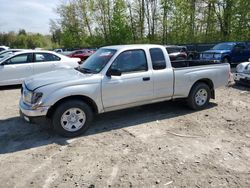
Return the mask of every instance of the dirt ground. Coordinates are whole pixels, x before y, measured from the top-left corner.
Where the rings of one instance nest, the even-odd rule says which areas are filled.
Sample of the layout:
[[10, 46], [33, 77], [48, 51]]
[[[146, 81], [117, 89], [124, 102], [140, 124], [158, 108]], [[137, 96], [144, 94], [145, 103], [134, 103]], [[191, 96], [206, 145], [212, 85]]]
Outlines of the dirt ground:
[[226, 187], [250, 187], [250, 88], [231, 86], [216, 90], [216, 100], [212, 100], [210, 106], [205, 110], [196, 112], [188, 109], [183, 102], [167, 102], [140, 107], [104, 114], [97, 117], [90, 130], [83, 136], [72, 139], [60, 138], [45, 126], [39, 126], [26, 123], [18, 117], [18, 102], [20, 95], [20, 89], [1, 88], [0, 97], [1, 102], [0, 111], [0, 187], [42, 187], [46, 188], [51, 187], [102, 187], [198, 187]]

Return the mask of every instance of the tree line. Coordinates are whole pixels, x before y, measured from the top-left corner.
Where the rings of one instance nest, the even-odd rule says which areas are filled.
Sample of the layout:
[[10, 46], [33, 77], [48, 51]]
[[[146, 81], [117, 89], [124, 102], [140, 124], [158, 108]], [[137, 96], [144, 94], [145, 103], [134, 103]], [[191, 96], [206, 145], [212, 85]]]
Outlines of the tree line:
[[0, 45], [4, 45], [8, 46], [12, 48], [16, 48], [33, 49], [38, 47], [42, 48], [46, 48], [49, 49], [54, 47], [58, 44], [53, 44], [52, 39], [51, 41], [51, 36], [45, 36], [38, 33], [27, 33], [24, 29], [20, 29], [17, 33], [12, 31], [7, 33], [0, 33]]
[[250, 41], [250, 0], [65, 0], [55, 9], [60, 18], [55, 20], [50, 20], [50, 28], [51, 36], [44, 36], [40, 34], [27, 34], [25, 30], [21, 30], [17, 33], [12, 32], [6, 33], [0, 33], [0, 43], [13, 47], [20, 48], [46, 47], [49, 48], [62, 47], [66, 48], [89, 47], [117, 44], [142, 43], [175, 44], [204, 43], [214, 43], [224, 41]]
[[189, 43], [204, 43], [224, 41], [250, 41], [250, 0], [132, 0], [68, 0], [67, 3], [62, 4], [57, 8], [57, 12], [60, 17], [60, 20], [51, 20], [50, 25], [53, 41], [65, 47], [86, 46], [98, 46], [110, 44], [143, 43], [178, 44]]

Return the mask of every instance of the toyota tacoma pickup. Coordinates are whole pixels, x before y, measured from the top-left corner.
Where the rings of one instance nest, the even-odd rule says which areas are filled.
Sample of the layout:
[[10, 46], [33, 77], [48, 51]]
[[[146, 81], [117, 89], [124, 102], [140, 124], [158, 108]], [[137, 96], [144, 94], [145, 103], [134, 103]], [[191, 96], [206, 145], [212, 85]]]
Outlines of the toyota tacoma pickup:
[[193, 109], [197, 110], [205, 108], [208, 104], [210, 99], [215, 97], [214, 89], [227, 84], [230, 71], [230, 65], [226, 63], [203, 62], [193, 61], [179, 61], [171, 62], [168, 54], [164, 46], [158, 45], [122, 45], [118, 46], [110, 46], [101, 48], [76, 69], [60, 70], [41, 74], [31, 77], [24, 82], [22, 86], [22, 93], [19, 106], [21, 115], [26, 121], [34, 122], [38, 119], [48, 119], [56, 132], [62, 136], [71, 137], [78, 136], [87, 130], [91, 124], [94, 115], [106, 112], [147, 104], [176, 99], [186, 99], [189, 106]]

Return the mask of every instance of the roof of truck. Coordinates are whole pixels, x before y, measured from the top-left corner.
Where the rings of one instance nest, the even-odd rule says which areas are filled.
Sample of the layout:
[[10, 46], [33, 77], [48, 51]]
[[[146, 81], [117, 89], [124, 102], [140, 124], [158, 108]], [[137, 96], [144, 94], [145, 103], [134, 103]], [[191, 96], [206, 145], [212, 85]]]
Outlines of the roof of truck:
[[154, 44], [133, 44], [129, 45], [120, 45], [106, 46], [101, 48], [111, 49], [120, 50], [126, 48], [156, 48], [163, 47], [165, 46]]

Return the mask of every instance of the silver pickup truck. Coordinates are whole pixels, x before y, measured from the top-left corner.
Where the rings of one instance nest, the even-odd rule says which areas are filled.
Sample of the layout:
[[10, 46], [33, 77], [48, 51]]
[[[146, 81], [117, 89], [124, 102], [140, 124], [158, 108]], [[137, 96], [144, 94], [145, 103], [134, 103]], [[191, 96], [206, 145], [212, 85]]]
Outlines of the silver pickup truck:
[[101, 48], [78, 68], [69, 70], [60, 70], [37, 75], [30, 78], [25, 81], [22, 86], [22, 95], [20, 101], [20, 109], [21, 115], [26, 121], [35, 122], [36, 119], [49, 119], [55, 131], [61, 135], [68, 137], [72, 137], [81, 134], [88, 129], [95, 114], [127, 108], [146, 104], [169, 100], [180, 98], [186, 99], [189, 106], [193, 109], [198, 110], [206, 107], [210, 99], [215, 97], [214, 89], [227, 84], [230, 71], [230, 64], [222, 64], [209, 62], [187, 61], [182, 61], [170, 62], [168, 54], [165, 48], [160, 45], [122, 45], [118, 46], [110, 46]]

